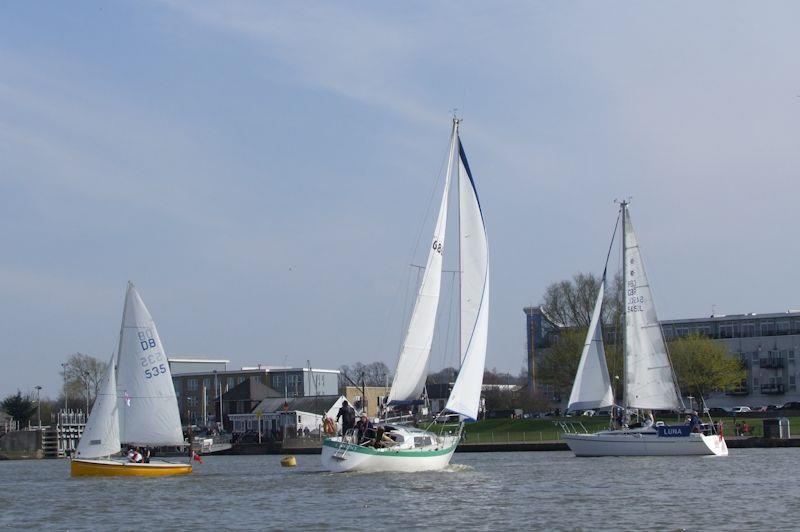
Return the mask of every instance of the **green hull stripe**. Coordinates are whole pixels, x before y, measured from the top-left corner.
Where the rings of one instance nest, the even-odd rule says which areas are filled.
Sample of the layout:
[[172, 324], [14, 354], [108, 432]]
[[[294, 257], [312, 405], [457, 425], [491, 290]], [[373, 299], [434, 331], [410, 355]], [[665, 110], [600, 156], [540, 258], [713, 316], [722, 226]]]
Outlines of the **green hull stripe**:
[[[371, 455], [394, 457], [404, 457], [413, 458], [439, 456], [448, 454], [454, 450], [457, 444], [450, 447], [437, 450], [426, 451], [414, 450], [399, 450], [395, 451], [390, 449], [377, 449], [370, 447], [365, 447], [347, 443], [345, 449], [349, 452], [354, 452]], [[342, 442], [336, 442], [326, 438], [323, 445], [338, 450]]]

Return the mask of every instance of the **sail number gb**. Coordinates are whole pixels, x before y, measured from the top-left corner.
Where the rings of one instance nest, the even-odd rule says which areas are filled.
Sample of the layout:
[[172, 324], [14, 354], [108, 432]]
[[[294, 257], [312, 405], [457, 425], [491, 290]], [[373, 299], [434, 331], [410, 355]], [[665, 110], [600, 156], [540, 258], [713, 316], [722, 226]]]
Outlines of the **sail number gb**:
[[437, 253], [441, 254], [442, 252], [443, 247], [443, 243], [438, 241], [439, 240], [434, 240], [432, 245], [432, 249], [436, 251]]

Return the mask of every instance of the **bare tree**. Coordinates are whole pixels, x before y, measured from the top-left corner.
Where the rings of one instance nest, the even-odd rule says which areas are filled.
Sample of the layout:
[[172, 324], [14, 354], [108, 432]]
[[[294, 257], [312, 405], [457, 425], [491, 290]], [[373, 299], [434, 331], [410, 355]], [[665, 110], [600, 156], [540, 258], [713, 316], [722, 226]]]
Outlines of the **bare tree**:
[[353, 381], [360, 386], [363, 384], [367, 386], [385, 386], [390, 380], [390, 371], [384, 362], [374, 362], [366, 364], [359, 362], [351, 366], [347, 365], [340, 366], [340, 370], [344, 378], [344, 386], [351, 385]]
[[[78, 352], [70, 356], [60, 373], [66, 384], [66, 391], [72, 399], [80, 398], [83, 404], [91, 404], [92, 399], [96, 397], [99, 390], [100, 382], [107, 368], [107, 363], [93, 357]], [[87, 399], [87, 383], [89, 396]]]

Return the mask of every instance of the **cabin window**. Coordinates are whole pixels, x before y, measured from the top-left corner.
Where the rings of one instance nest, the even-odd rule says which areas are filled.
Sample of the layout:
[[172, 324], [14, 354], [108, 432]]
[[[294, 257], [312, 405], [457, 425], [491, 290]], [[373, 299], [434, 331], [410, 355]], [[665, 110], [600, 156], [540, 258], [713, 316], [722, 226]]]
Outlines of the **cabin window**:
[[415, 436], [414, 439], [414, 443], [415, 447], [430, 446], [432, 442], [429, 436]]

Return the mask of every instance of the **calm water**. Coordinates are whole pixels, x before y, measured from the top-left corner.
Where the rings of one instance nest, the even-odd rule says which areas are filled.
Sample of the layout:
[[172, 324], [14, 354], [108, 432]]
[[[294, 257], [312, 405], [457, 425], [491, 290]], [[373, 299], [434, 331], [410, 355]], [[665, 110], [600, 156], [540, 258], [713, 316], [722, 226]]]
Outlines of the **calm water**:
[[361, 474], [335, 475], [320, 471], [319, 456], [298, 456], [298, 468], [280, 468], [280, 456], [207, 456], [192, 476], [156, 479], [96, 478], [71, 479], [67, 461], [0, 461], [0, 529], [45, 528], [64, 530], [156, 529], [350, 529], [389, 530], [418, 528], [472, 530], [538, 529], [547, 530], [742, 530], [784, 530], [800, 528], [800, 449], [734, 449], [728, 458], [576, 458], [566, 452], [474, 453], [456, 454], [449, 471], [421, 474]]

